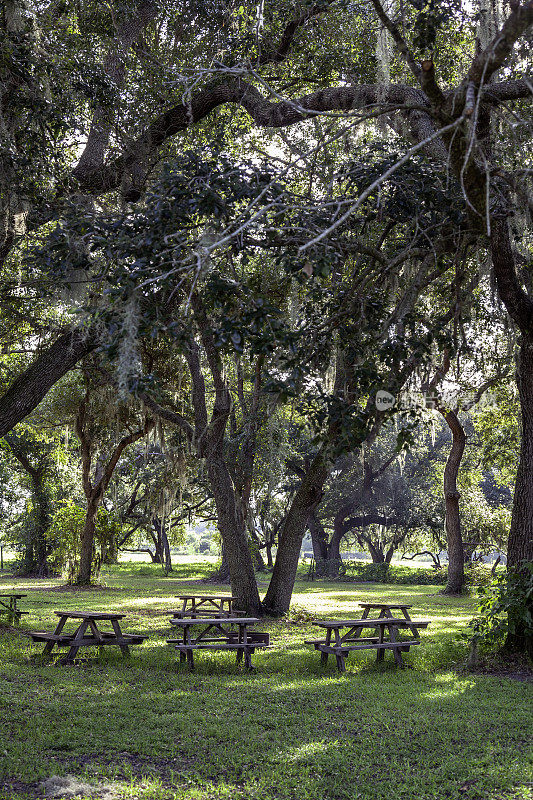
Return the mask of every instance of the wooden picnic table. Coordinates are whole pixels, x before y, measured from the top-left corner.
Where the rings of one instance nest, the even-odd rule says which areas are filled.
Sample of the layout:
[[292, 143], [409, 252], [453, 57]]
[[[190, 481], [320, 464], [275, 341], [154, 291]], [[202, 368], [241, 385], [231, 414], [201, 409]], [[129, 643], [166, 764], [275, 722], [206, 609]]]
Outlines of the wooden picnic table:
[[21, 615], [30, 613], [25, 611], [20, 610], [18, 606], [18, 600], [19, 600], [28, 596], [25, 594], [2, 593], [0, 596], [0, 613], [7, 615], [9, 625], [15, 624], [19, 624], [20, 622]]
[[[209, 618], [196, 617], [192, 618], [175, 618], [170, 620], [171, 624], [183, 630], [183, 639], [168, 639], [168, 644], [174, 647], [180, 654], [180, 661], [187, 661], [190, 669], [194, 669], [194, 650], [227, 650], [236, 652], [236, 662], [240, 663], [244, 654], [245, 668], [252, 670], [251, 656], [257, 647], [264, 648], [269, 646], [269, 633], [249, 632], [248, 627], [260, 622], [260, 618], [246, 617], [215, 617]], [[191, 629], [196, 626], [202, 626], [196, 637], [192, 636]], [[207, 637], [210, 632], [218, 632], [218, 637]]]
[[[401, 651], [408, 651], [411, 646], [420, 644], [419, 640], [415, 639], [399, 640], [399, 628], [424, 628], [428, 626], [429, 622], [425, 620], [412, 620], [408, 621], [404, 618], [384, 617], [376, 618], [333, 620], [314, 620], [312, 624], [326, 629], [326, 639], [307, 640], [306, 643], [313, 644], [321, 653], [321, 660], [323, 664], [327, 663], [329, 653], [336, 656], [337, 667], [340, 672], [346, 672], [345, 657], [353, 650], [376, 649], [377, 662], [383, 661], [385, 649], [392, 650], [396, 662], [400, 667], [404, 667]], [[364, 629], [376, 630], [377, 635], [363, 638], [361, 635]], [[388, 630], [388, 638], [384, 635]]]
[[181, 608], [168, 611], [176, 618], [193, 618], [198, 616], [223, 617], [245, 613], [234, 610], [234, 605], [235, 599], [230, 595], [222, 595], [218, 596], [212, 595], [181, 595], [176, 598], [182, 601]]
[[[61, 659], [60, 664], [72, 664], [75, 657], [80, 647], [91, 646], [103, 647], [109, 645], [119, 646], [124, 657], [129, 656], [129, 644], [141, 644], [146, 637], [135, 634], [124, 634], [120, 627], [119, 621], [127, 615], [118, 613], [101, 612], [54, 611], [59, 618], [58, 623], [53, 633], [47, 632], [31, 632], [30, 635], [34, 642], [46, 642], [42, 655], [49, 655], [54, 647], [70, 647], [67, 655]], [[68, 619], [79, 621], [78, 627], [71, 633], [64, 633], [63, 629]], [[103, 631], [98, 627], [100, 622], [111, 622], [112, 631]]]

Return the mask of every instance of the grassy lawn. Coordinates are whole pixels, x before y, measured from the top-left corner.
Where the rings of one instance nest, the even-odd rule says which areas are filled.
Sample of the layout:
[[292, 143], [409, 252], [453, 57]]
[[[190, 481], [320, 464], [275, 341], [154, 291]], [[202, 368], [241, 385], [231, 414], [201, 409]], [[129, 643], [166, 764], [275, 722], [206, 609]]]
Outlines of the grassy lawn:
[[[15, 580], [5, 575], [0, 580], [0, 591], [27, 591], [22, 628], [43, 630], [55, 627], [54, 610], [83, 609], [125, 612], [123, 630], [148, 634], [144, 645], [133, 647], [130, 661], [112, 651], [99, 658], [91, 648], [75, 666], [63, 667], [41, 660], [40, 646], [12, 631], [0, 633], [0, 798], [4, 800], [43, 797], [43, 781], [51, 776], [65, 776], [64, 785], [92, 784], [92, 797], [152, 800], [219, 800], [233, 798], [269, 800], [338, 800], [411, 798], [453, 800], [499, 800], [533, 798], [533, 709], [531, 684], [456, 671], [453, 666], [465, 660], [466, 649], [456, 635], [464, 630], [473, 608], [471, 598], [450, 599], [437, 595], [438, 587], [338, 583], [297, 583], [291, 618], [257, 626], [271, 632], [272, 649], [254, 654], [255, 672], [249, 675], [236, 666], [232, 654], [204, 652], [197, 657], [195, 673], [189, 673], [165, 642], [173, 633], [165, 613], [179, 593], [227, 593], [228, 588], [199, 582], [211, 565], [188, 562], [165, 579], [153, 565], [127, 562], [104, 572], [106, 587], [87, 591], [65, 590], [60, 581]], [[390, 652], [379, 667], [372, 652], [352, 653], [347, 661], [347, 675], [338, 675], [333, 660], [323, 669], [318, 654], [302, 641], [317, 634], [304, 610], [321, 617], [352, 615], [360, 600], [410, 601], [413, 616], [431, 619], [432, 625], [420, 634], [424, 644], [404, 655], [411, 669], [396, 670]]]

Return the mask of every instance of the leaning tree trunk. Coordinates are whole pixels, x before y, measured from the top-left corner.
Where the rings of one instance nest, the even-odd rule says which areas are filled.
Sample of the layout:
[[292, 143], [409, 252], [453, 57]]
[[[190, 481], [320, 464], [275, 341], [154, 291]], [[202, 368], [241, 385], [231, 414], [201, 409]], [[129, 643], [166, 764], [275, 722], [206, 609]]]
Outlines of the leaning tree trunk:
[[161, 522], [159, 518], [154, 516], [150, 522], [155, 533], [149, 532], [150, 537], [154, 544], [154, 554], [150, 552], [152, 563], [163, 565], [164, 561], [163, 543], [161, 533]]
[[445, 519], [447, 538], [448, 562], [448, 571], [447, 584], [442, 594], [460, 594], [464, 584], [464, 551], [461, 530], [460, 510], [459, 505], [460, 494], [457, 488], [457, 479], [460, 465], [466, 442], [464, 430], [455, 412], [451, 411], [441, 411], [452, 433], [452, 445], [444, 471], [443, 487], [445, 503]]
[[80, 548], [80, 563], [77, 577], [76, 578], [76, 585], [87, 586], [91, 585], [93, 561], [93, 552], [96, 523], [96, 518], [101, 498], [95, 495], [88, 500], [85, 522], [81, 535]]
[[316, 569], [316, 574], [318, 578], [324, 573], [325, 567], [328, 557], [328, 544], [327, 535], [325, 530], [315, 511], [309, 515], [308, 526], [310, 532]]
[[279, 535], [279, 543], [271, 580], [263, 604], [264, 611], [272, 615], [280, 615], [287, 612], [289, 608], [298, 566], [302, 540], [306, 530], [311, 512], [315, 509], [322, 497], [324, 484], [328, 475], [327, 465], [324, 447], [316, 456], [296, 493]]
[[346, 531], [344, 526], [335, 520], [333, 533], [328, 547], [327, 558], [327, 572], [329, 577], [333, 578], [338, 576], [341, 564], [341, 558], [340, 551], [341, 543]]
[[163, 520], [161, 523], [161, 536], [164, 558], [164, 570], [165, 574], [172, 572], [173, 568], [172, 569], [171, 555], [168, 537], [166, 530], [165, 522]]
[[235, 607], [253, 615], [261, 614], [262, 610], [252, 559], [244, 522], [239, 513], [232, 479], [226, 464], [221, 456], [209, 455], [206, 459], [207, 470], [217, 510], [217, 521], [220, 534], [222, 538], [230, 574], [232, 595], [235, 599]]

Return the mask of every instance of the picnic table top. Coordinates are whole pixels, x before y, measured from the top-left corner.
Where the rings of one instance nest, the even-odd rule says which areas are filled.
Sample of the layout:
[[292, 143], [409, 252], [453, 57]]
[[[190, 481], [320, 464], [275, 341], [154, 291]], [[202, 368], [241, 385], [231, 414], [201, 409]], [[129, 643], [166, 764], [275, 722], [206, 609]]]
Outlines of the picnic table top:
[[329, 628], [354, 627], [371, 627], [393, 625], [404, 627], [416, 626], [418, 621], [418, 625], [427, 624], [427, 621], [419, 620], [407, 620], [404, 618], [382, 617], [382, 618], [342, 620], [313, 620], [312, 624], [322, 627]]
[[228, 624], [251, 625], [261, 621], [259, 618], [235, 617], [219, 617], [213, 618], [200, 617], [190, 618], [180, 618], [170, 620], [171, 624], [184, 627], [192, 625], [213, 625]]
[[125, 614], [110, 612], [89, 612], [67, 611], [54, 611], [55, 614], [60, 617], [68, 617], [78, 619], [108, 620], [117, 620], [122, 619], [126, 616]]
[[235, 600], [231, 595], [181, 595], [176, 597], [179, 599], [186, 600], [186, 599], [213, 600]]
[[20, 599], [28, 596], [27, 595], [27, 594], [4, 593], [0, 593], [0, 597], [7, 597], [11, 598]]
[[367, 608], [380, 608], [403, 609], [407, 609], [412, 607], [412, 605], [404, 604], [394, 604], [390, 603], [383, 601], [385, 602], [362, 602], [358, 604], [360, 607]]
[[170, 615], [175, 615], [179, 616], [201, 612], [208, 614], [217, 615], [221, 617], [225, 617], [230, 614], [239, 615], [243, 616], [245, 612], [241, 612], [236, 610], [228, 611], [221, 611], [217, 613], [217, 609], [209, 608], [198, 608], [194, 610], [190, 608], [184, 610], [182, 607], [178, 609], [168, 609], [164, 612]]

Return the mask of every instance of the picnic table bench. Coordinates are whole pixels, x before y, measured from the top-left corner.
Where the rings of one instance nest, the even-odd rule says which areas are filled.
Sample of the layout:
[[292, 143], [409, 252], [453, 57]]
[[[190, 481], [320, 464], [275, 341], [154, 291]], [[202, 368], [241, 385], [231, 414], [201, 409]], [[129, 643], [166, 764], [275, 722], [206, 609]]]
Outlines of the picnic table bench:
[[[257, 648], [265, 648], [269, 646], [269, 633], [248, 631], [248, 627], [257, 623], [261, 619], [249, 617], [219, 617], [208, 618], [197, 617], [191, 618], [175, 618], [170, 620], [171, 624], [183, 630], [183, 638], [166, 640], [168, 644], [174, 647], [180, 654], [180, 661], [187, 661], [190, 669], [194, 669], [194, 651], [203, 650], [220, 650], [235, 651], [237, 664], [241, 662], [244, 654], [245, 668], [252, 670], [251, 656]], [[195, 626], [203, 626], [195, 638], [192, 637], [191, 630]], [[219, 637], [208, 637], [207, 634], [213, 631], [219, 632]]]
[[23, 614], [29, 614], [30, 612], [20, 610], [18, 606], [18, 601], [28, 596], [25, 594], [2, 593], [0, 596], [0, 613], [7, 615], [9, 625], [20, 623], [20, 619]]
[[[399, 640], [398, 635], [400, 628], [426, 628], [430, 622], [426, 620], [408, 620], [404, 618], [384, 617], [342, 620], [314, 620], [312, 624], [326, 629], [326, 639], [318, 639], [306, 640], [306, 643], [314, 645], [315, 649], [321, 652], [321, 660], [323, 664], [327, 663], [329, 653], [336, 656], [337, 667], [340, 672], [346, 672], [345, 657], [352, 650], [376, 649], [376, 657], [378, 662], [383, 660], [385, 650], [392, 650], [396, 662], [400, 667], [404, 666], [401, 655], [402, 651], [408, 651], [411, 646], [420, 644], [419, 640], [415, 639]], [[366, 637], [360, 636], [365, 629], [375, 630], [377, 635]], [[388, 629], [388, 638], [384, 638], [386, 629]], [[347, 629], [343, 634], [343, 629]]]
[[223, 595], [219, 596], [211, 595], [207, 596], [201, 595], [181, 595], [176, 598], [182, 601], [181, 608], [168, 611], [176, 618], [193, 618], [198, 616], [223, 617], [234, 615], [244, 614], [244, 612], [236, 611], [234, 607], [235, 599], [230, 595]]
[[[121, 631], [119, 620], [125, 618], [125, 614], [105, 612], [96, 612], [54, 611], [59, 620], [54, 632], [33, 632], [29, 634], [34, 642], [46, 642], [42, 655], [49, 655], [55, 646], [69, 648], [67, 655], [60, 660], [60, 664], [72, 664], [80, 647], [91, 646], [101, 647], [110, 645], [119, 646], [124, 657], [129, 656], [129, 644], [141, 644], [146, 637], [135, 634], [125, 634]], [[78, 627], [71, 633], [64, 633], [63, 629], [68, 619], [79, 621]], [[112, 631], [101, 631], [97, 624], [104, 621], [111, 622]]]

